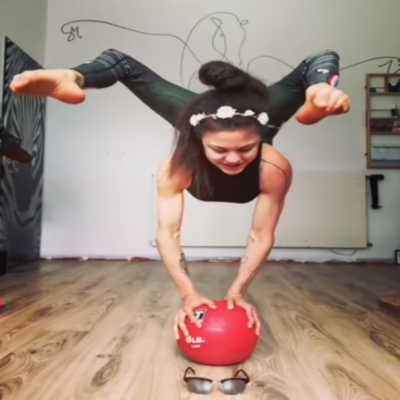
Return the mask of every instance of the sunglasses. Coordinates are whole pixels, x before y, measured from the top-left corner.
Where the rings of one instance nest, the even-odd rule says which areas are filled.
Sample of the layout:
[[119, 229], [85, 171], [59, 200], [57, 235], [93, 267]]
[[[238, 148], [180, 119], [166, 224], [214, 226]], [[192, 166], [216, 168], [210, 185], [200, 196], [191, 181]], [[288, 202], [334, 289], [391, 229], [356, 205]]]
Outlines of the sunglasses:
[[[235, 395], [243, 393], [250, 379], [246, 372], [242, 369], [237, 371], [233, 377], [224, 379], [219, 381], [219, 387], [221, 391], [225, 394], [230, 395]], [[189, 377], [186, 375], [190, 372], [195, 375], [195, 371], [189, 366], [185, 371], [183, 379], [187, 384], [188, 388], [191, 393], [200, 394], [208, 394], [212, 392], [214, 385], [213, 380], [206, 378], [193, 376]], [[243, 377], [238, 377], [239, 373], [245, 376]]]

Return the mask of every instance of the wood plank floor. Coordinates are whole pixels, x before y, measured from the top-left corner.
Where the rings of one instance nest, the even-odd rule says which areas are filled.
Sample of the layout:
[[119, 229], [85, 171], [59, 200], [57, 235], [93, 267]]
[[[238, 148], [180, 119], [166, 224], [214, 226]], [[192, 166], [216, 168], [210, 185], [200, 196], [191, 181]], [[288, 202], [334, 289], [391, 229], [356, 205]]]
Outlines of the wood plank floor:
[[[197, 373], [217, 380], [231, 375], [240, 367], [248, 371], [251, 381], [244, 394], [230, 397], [215, 391], [206, 397], [189, 393], [182, 381], [182, 373], [187, 366], [193, 364], [182, 357], [175, 343], [172, 330], [173, 314], [181, 303], [172, 283], [160, 263], [44, 261], [20, 268], [0, 278], [0, 297], [5, 304], [0, 313], [0, 400], [162, 400], [193, 399], [326, 400], [400, 400], [400, 319], [380, 309], [376, 298], [387, 291], [400, 289], [400, 270], [395, 267], [339, 265], [300, 265], [268, 264], [263, 267], [249, 290], [249, 299], [257, 308], [264, 327], [258, 347], [251, 358], [240, 366], [222, 367], [194, 366]], [[190, 270], [199, 290], [205, 295], [215, 299], [221, 299], [236, 273], [236, 265], [191, 263]]]

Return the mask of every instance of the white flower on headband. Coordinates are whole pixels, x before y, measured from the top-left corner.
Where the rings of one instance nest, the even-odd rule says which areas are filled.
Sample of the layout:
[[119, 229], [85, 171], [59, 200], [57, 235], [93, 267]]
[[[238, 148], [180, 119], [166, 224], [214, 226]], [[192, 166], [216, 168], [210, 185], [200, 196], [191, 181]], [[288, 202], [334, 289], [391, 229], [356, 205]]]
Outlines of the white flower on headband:
[[217, 111], [215, 115], [218, 118], [224, 119], [228, 118], [232, 118], [236, 113], [236, 110], [229, 106], [221, 106]]
[[262, 113], [260, 113], [257, 118], [260, 124], [265, 125], [268, 123], [269, 119], [268, 114], [264, 112]]
[[203, 119], [207, 117], [207, 115], [203, 113], [199, 114], [196, 114], [191, 116], [190, 120], [190, 124], [193, 126], [197, 126], [199, 122]]
[[216, 118], [224, 119], [231, 118], [236, 115], [256, 118], [260, 124], [265, 125], [268, 123], [269, 119], [268, 115], [265, 111], [257, 115], [256, 115], [254, 111], [250, 110], [246, 110], [244, 113], [240, 113], [236, 111], [236, 110], [229, 106], [221, 106], [215, 114], [207, 114], [203, 113], [195, 114], [191, 116], [189, 121], [192, 126], [197, 126], [202, 119], [209, 118], [218, 119]]

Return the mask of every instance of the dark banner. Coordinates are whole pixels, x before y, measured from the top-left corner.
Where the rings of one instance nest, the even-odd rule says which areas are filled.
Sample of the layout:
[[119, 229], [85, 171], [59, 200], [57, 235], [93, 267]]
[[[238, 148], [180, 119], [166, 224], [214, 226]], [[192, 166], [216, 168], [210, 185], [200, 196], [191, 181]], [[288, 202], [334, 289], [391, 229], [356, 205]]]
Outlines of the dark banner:
[[0, 208], [1, 219], [0, 224], [1, 231], [0, 252], [6, 251], [9, 267], [38, 259], [40, 255], [43, 187], [46, 98], [35, 96], [23, 96], [15, 94], [9, 89], [9, 85], [14, 76], [28, 70], [42, 69], [43, 67], [33, 59], [22, 49], [7, 36], [4, 45], [4, 60], [2, 121], [7, 132], [21, 139], [21, 147], [34, 157], [27, 163], [21, 163], [11, 160], [5, 156], [1, 157]]

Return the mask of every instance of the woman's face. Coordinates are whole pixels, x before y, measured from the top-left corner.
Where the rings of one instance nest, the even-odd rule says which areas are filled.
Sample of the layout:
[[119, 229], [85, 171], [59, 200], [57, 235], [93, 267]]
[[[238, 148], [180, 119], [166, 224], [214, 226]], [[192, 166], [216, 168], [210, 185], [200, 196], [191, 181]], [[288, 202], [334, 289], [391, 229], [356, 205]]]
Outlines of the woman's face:
[[222, 170], [225, 174], [234, 175], [240, 173], [257, 155], [260, 139], [259, 134], [252, 129], [239, 129], [235, 130], [212, 132], [204, 134], [202, 141], [206, 157], [213, 164]]

